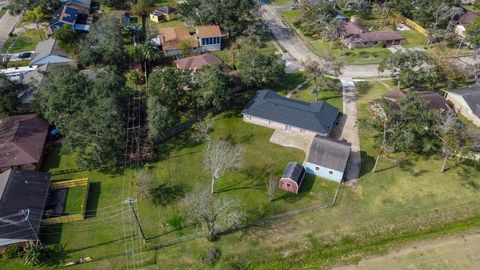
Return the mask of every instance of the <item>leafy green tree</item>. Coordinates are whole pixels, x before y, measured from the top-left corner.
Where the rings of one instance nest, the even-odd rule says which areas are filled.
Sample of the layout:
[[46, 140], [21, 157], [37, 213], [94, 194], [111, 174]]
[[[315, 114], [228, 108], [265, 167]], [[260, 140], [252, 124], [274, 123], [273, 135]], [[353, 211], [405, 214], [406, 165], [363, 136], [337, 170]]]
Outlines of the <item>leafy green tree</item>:
[[15, 82], [10, 80], [4, 75], [0, 73], [0, 116], [6, 116], [10, 115], [18, 109], [16, 108], [20, 105], [20, 101], [18, 97], [23, 88], [21, 84]]
[[325, 37], [326, 30], [329, 23], [333, 21], [337, 14], [337, 10], [331, 2], [322, 1], [318, 1], [314, 4], [309, 4], [308, 1], [303, 1], [300, 10], [301, 15], [299, 20], [294, 23], [299, 26], [307, 35], [312, 35], [321, 37]]
[[399, 52], [385, 57], [379, 66], [379, 71], [390, 70], [395, 78], [404, 86], [422, 89], [428, 89], [435, 90], [438, 86], [438, 85], [444, 81], [444, 77], [441, 68], [434, 58], [431, 57], [427, 52], [417, 51], [409, 51], [405, 52]]
[[438, 144], [438, 140], [432, 131], [436, 123], [436, 118], [425, 100], [419, 99], [412, 95], [406, 95], [408, 96], [397, 103], [392, 104], [387, 101], [381, 101], [381, 106], [384, 110], [385, 114], [385, 122], [382, 124], [388, 127], [385, 131], [382, 125], [382, 132], [385, 132], [385, 141], [392, 145], [395, 151], [426, 153], [432, 152]]
[[478, 18], [476, 18], [473, 23], [469, 24], [466, 28], [467, 40], [476, 46], [480, 46], [480, 17]]
[[9, 0], [7, 9], [8, 8], [12, 14], [17, 15], [28, 10], [31, 10], [37, 7], [40, 7], [43, 12], [46, 13], [53, 13], [60, 5], [60, 0]]
[[91, 28], [85, 39], [80, 42], [79, 47], [79, 58], [81, 63], [87, 65], [94, 64], [115, 65], [121, 63], [124, 57], [124, 52], [122, 36], [122, 26], [119, 20], [113, 17], [106, 17], [108, 18], [103, 18], [94, 23]]
[[476, 9], [480, 9], [480, 0], [475, 0], [475, 1], [473, 5]]
[[171, 108], [167, 106], [162, 104], [162, 99], [158, 96], [149, 96], [147, 101], [148, 121], [148, 125], [149, 137], [152, 142], [155, 142], [164, 138], [168, 135], [168, 132], [180, 122], [180, 118], [178, 113], [174, 112]]
[[182, 18], [191, 24], [196, 25], [202, 25], [215, 24], [219, 25], [230, 33], [231, 36], [236, 37], [240, 36], [253, 22], [259, 18], [257, 12], [259, 9], [257, 1], [253, 0], [225, 0], [221, 1], [201, 0], [188, 0], [181, 2], [178, 6], [178, 13]]
[[150, 0], [138, 0], [135, 4], [131, 6], [131, 11], [132, 13], [140, 15], [146, 12], [151, 5], [152, 4]]
[[258, 88], [266, 88], [274, 86], [280, 77], [284, 76], [285, 72], [285, 61], [278, 55], [274, 53], [262, 53], [255, 50], [247, 50], [242, 53], [240, 57], [240, 63], [239, 68], [242, 81], [246, 86]]
[[181, 108], [181, 102], [187, 95], [187, 90], [189, 87], [189, 80], [190, 82], [189, 74], [179, 69], [170, 67], [155, 71], [150, 75], [150, 81], [148, 87], [148, 92], [149, 96], [158, 96], [161, 101], [161, 104], [168, 107], [173, 111], [179, 111]]
[[53, 34], [55, 38], [58, 42], [59, 47], [69, 53], [73, 53], [77, 51], [78, 49], [78, 37], [71, 25], [65, 24], [60, 29], [54, 30]]
[[[41, 7], [38, 6], [34, 8], [35, 9], [25, 11], [24, 15], [22, 17], [22, 21], [24, 22], [35, 23], [37, 29], [40, 29], [39, 24], [44, 18], [45, 16], [44, 12], [43, 12]], [[43, 40], [44, 38], [42, 34], [44, 34], [39, 31], [40, 40]]]
[[35, 101], [35, 105], [45, 118], [59, 129], [66, 136], [61, 149], [66, 153], [77, 153], [77, 163], [83, 168], [93, 168], [105, 164], [115, 164], [123, 146], [125, 111], [124, 105], [126, 102], [127, 94], [124, 88], [125, 79], [119, 72], [112, 68], [107, 68], [97, 71], [91, 80], [79, 72], [75, 67], [61, 65], [53, 67], [47, 72], [45, 80], [37, 94]]
[[219, 65], [214, 65], [216, 66], [207, 67], [200, 70], [195, 73], [195, 80], [197, 88], [196, 91], [198, 105], [202, 108], [207, 108], [213, 105], [217, 109], [222, 109], [231, 98], [234, 92], [233, 87], [232, 81], [230, 77]]

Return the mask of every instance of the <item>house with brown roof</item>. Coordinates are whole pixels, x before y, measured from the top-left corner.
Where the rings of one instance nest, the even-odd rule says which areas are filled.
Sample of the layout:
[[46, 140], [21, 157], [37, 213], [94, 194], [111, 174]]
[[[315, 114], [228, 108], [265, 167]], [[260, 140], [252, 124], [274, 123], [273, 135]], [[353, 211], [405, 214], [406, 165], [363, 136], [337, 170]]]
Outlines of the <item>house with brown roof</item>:
[[[412, 94], [416, 98], [422, 99], [426, 101], [430, 109], [435, 110], [442, 111], [446, 111], [450, 109], [447, 100], [436, 92], [432, 91], [417, 91]], [[401, 89], [397, 88], [384, 95], [383, 98], [390, 101], [394, 103], [398, 103], [399, 101], [407, 96]]]
[[176, 67], [185, 71], [189, 71], [196, 72], [196, 71], [201, 69], [206, 66], [220, 65], [224, 63], [223, 62], [215, 56], [213, 54], [208, 53], [195, 56], [180, 59], [175, 61]]
[[350, 21], [345, 23], [343, 32], [341, 33], [343, 43], [351, 49], [356, 48], [362, 48], [375, 46], [380, 44], [389, 47], [387, 46], [401, 45], [404, 38], [397, 32], [392, 30], [382, 31], [370, 32], [360, 24], [354, 21]]
[[185, 26], [159, 28], [159, 41], [165, 54], [170, 55], [180, 55], [182, 44], [187, 44], [191, 50], [205, 52], [221, 50], [221, 40], [224, 35], [222, 33], [219, 26], [215, 25], [211, 25], [209, 26], [197, 26], [195, 33], [190, 33], [189, 29]]
[[43, 156], [45, 143], [48, 133], [49, 125], [47, 121], [34, 114], [22, 115], [8, 117], [0, 120], [0, 172], [4, 171], [11, 168], [30, 171], [38, 169], [41, 163]]

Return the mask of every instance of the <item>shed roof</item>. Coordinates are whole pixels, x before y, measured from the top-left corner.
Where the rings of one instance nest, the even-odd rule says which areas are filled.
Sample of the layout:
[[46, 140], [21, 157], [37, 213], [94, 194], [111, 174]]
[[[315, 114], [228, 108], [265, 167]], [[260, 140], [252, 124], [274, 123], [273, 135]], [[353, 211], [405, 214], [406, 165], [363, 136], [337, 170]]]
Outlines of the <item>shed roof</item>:
[[201, 38], [204, 37], [217, 37], [222, 35], [220, 28], [218, 25], [210, 25], [206, 26], [197, 26], [196, 29], [196, 36]]
[[270, 90], [262, 90], [257, 92], [255, 96], [247, 105], [243, 113], [257, 117], [270, 120], [281, 123], [316, 132], [325, 135], [330, 134], [338, 115], [339, 110], [326, 102], [304, 102], [280, 96], [276, 93]]
[[359, 39], [363, 42], [380, 42], [385, 41], [400, 40], [404, 39], [401, 35], [396, 32], [396, 31], [389, 30], [387, 31], [371, 32], [361, 33], [358, 35]]
[[189, 29], [184, 26], [178, 26], [176, 27], [165, 27], [159, 28], [159, 36], [161, 45], [163, 50], [170, 50], [179, 48], [181, 42], [188, 42], [191, 47], [198, 47], [198, 42], [194, 36], [190, 34]]
[[180, 68], [184, 70], [196, 70], [200, 69], [205, 66], [210, 66], [223, 63], [217, 58], [217, 57], [212, 54], [208, 53], [200, 55], [184, 58], [175, 61], [176, 65]]
[[[436, 92], [432, 91], [417, 91], [412, 94], [417, 98], [427, 101], [428, 105], [430, 109], [434, 109], [443, 110], [443, 111], [448, 110], [447, 100]], [[383, 96], [383, 98], [389, 100], [393, 102], [398, 102], [402, 99], [406, 97], [406, 95], [400, 88], [396, 88]]]
[[456, 94], [462, 96], [465, 101], [470, 108], [470, 109], [476, 116], [480, 117], [480, 83], [476, 83], [466, 88], [461, 88], [453, 89], [447, 92]]
[[38, 43], [35, 49], [35, 53], [34, 53], [30, 62], [30, 65], [34, 65], [35, 63], [43, 58], [51, 55], [55, 55], [67, 58], [69, 57], [64, 51], [58, 48], [56, 44], [56, 40], [53, 38], [49, 38], [45, 40]]
[[0, 246], [32, 240], [36, 241], [40, 240], [37, 238], [50, 184], [50, 174], [41, 172], [22, 171], [10, 169], [0, 174]]
[[300, 184], [300, 183], [303, 178], [305, 171], [304, 167], [300, 164], [296, 162], [289, 162], [287, 165], [285, 170], [282, 176], [282, 178], [290, 179], [294, 181], [298, 184]]
[[176, 8], [169, 6], [164, 6], [160, 8], [153, 11], [152, 14], [156, 15], [165, 14], [171, 14], [176, 12]]
[[316, 165], [335, 170], [340, 172], [344, 172], [349, 158], [351, 146], [349, 143], [326, 137], [322, 137], [317, 135], [314, 139], [308, 156], [307, 161]]
[[38, 163], [40, 161], [48, 131], [49, 125], [47, 121], [34, 114], [23, 115], [8, 117], [0, 120], [0, 168]]

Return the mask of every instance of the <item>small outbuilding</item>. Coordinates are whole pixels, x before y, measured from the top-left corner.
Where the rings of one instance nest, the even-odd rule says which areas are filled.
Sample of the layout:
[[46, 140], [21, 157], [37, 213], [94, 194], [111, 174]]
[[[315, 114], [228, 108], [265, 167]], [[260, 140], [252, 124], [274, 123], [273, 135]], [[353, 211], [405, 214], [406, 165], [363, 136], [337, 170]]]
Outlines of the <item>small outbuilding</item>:
[[315, 136], [306, 162], [306, 172], [326, 179], [338, 182], [342, 182], [351, 150], [351, 146], [349, 143], [326, 137]]
[[176, 8], [168, 6], [164, 6], [151, 12], [150, 15], [150, 20], [158, 23], [164, 21], [170, 21], [175, 19], [176, 17]]
[[293, 193], [298, 193], [299, 190], [304, 178], [305, 174], [305, 168], [300, 164], [296, 162], [292, 162], [288, 163], [286, 168], [279, 182], [279, 189], [280, 189]]

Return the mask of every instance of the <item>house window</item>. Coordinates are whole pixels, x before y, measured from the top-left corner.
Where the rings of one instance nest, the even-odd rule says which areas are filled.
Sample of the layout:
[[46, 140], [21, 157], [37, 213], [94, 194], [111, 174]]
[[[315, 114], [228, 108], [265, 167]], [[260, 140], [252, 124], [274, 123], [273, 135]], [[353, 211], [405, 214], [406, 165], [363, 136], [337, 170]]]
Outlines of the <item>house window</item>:
[[286, 132], [287, 131], [291, 131], [292, 127], [293, 126], [287, 125], [285, 127]]
[[268, 125], [272, 125], [270, 124], [272, 123], [269, 119], [268, 124]]
[[320, 167], [316, 166], [318, 167], [315, 167], [315, 170], [318, 170], [316, 171], [320, 170]]
[[286, 183], [286, 187], [289, 188], [291, 188], [292, 187], [290, 183]]
[[332, 175], [333, 173], [333, 171], [329, 171], [329, 175]]
[[306, 131], [304, 129], [300, 129], [300, 133], [304, 133]]
[[251, 115], [247, 115], [245, 116], [246, 118], [247, 119], [251, 120]]

